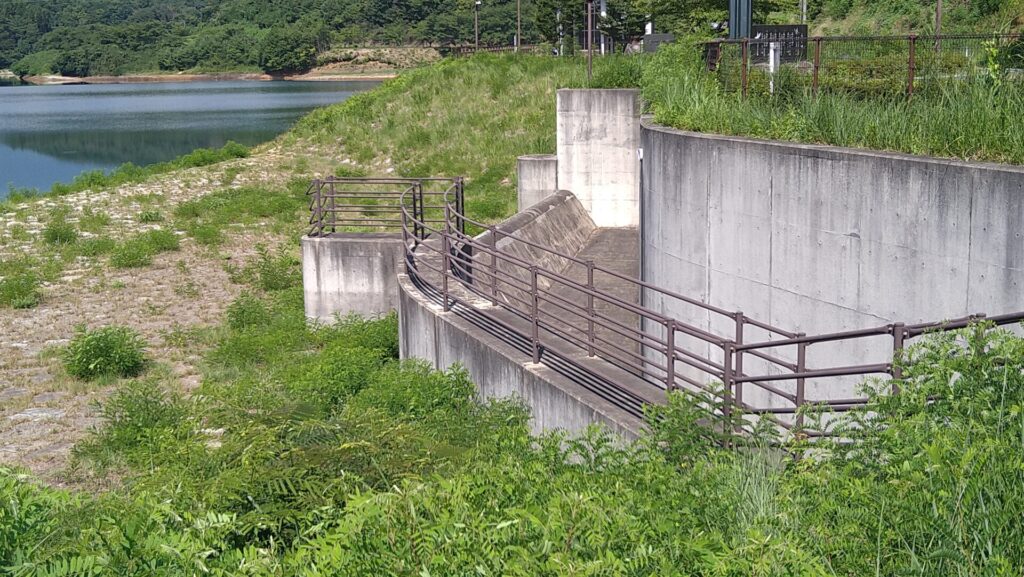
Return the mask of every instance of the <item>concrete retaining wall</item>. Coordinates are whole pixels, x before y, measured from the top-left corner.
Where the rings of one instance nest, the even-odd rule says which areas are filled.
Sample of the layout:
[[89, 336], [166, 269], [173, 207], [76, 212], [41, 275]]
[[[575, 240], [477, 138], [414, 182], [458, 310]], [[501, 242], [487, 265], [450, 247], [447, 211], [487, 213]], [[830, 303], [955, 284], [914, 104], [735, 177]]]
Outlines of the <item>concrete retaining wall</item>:
[[[642, 277], [646, 281], [783, 328], [810, 334], [876, 326], [893, 321], [922, 322], [979, 313], [998, 314], [1024, 309], [1024, 168], [968, 163], [884, 153], [686, 133], [644, 123], [642, 135], [644, 154], [642, 205]], [[855, 343], [811, 347], [809, 366], [877, 361], [891, 351], [891, 340], [881, 338]], [[732, 331], [731, 321], [717, 321], [693, 308], [679, 307], [646, 293], [646, 305], [726, 335]]]
[[375, 316], [385, 314], [398, 308], [397, 274], [403, 260], [404, 248], [399, 234], [338, 234], [328, 237], [303, 237], [301, 242], [305, 312], [308, 319], [323, 322], [332, 322], [338, 317], [354, 313], [364, 316]]
[[514, 397], [522, 400], [529, 408], [532, 416], [531, 427], [535, 433], [556, 429], [577, 433], [596, 423], [601, 423], [626, 438], [634, 438], [642, 426], [640, 420], [626, 413], [544, 365], [534, 365], [518, 350], [452, 312], [442, 312], [440, 305], [427, 300], [412, 284], [407, 276], [399, 275], [400, 304], [400, 345], [402, 358], [421, 358], [436, 368], [445, 369], [457, 363], [466, 368], [482, 399]]
[[557, 156], [540, 154], [520, 156], [517, 160], [517, 191], [518, 211], [521, 212], [539, 202], [558, 191]]
[[639, 160], [637, 154], [640, 141], [640, 114], [639, 93], [635, 90], [590, 90], [565, 89], [557, 91], [557, 129], [558, 187], [575, 193], [598, 227], [636, 227], [639, 219]]

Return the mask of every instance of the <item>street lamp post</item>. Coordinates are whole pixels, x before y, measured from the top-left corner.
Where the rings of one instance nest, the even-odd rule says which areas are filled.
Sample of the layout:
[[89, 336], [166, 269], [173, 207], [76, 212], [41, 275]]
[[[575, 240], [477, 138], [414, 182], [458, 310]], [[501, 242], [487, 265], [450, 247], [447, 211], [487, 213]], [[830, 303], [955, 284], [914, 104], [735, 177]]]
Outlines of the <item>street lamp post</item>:
[[588, 8], [588, 80], [592, 80], [592, 69], [594, 45], [595, 19], [595, 13], [594, 0], [587, 0]]
[[475, 0], [474, 9], [474, 45], [476, 50], [479, 50], [479, 12], [482, 0]]
[[517, 22], [517, 28], [515, 44], [515, 51], [518, 52], [520, 48], [521, 44], [521, 37], [522, 33], [521, 24], [521, 0], [516, 0]]

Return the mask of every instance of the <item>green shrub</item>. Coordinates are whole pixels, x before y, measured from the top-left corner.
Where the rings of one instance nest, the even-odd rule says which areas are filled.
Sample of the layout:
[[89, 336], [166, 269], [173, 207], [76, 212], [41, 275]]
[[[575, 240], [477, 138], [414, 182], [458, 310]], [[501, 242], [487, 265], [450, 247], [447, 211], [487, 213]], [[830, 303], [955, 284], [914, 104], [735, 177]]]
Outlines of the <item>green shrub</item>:
[[180, 247], [180, 241], [177, 235], [172, 231], [164, 229], [152, 230], [142, 233], [137, 237], [138, 241], [149, 247], [152, 253], [156, 254], [164, 252], [177, 251]]
[[111, 266], [118, 268], [140, 268], [152, 264], [153, 256], [153, 252], [150, 245], [137, 239], [131, 239], [117, 244], [111, 252], [110, 259]]
[[44, 239], [48, 244], [65, 245], [72, 244], [76, 242], [78, 238], [78, 232], [73, 224], [68, 222], [63, 214], [57, 214], [52, 216], [44, 229], [43, 234]]
[[9, 275], [0, 280], [0, 306], [6, 306], [17, 309], [31, 308], [37, 305], [41, 300], [40, 281], [34, 273], [25, 271]]
[[164, 219], [163, 215], [161, 212], [153, 210], [148, 210], [140, 213], [138, 219], [140, 223], [153, 223], [162, 222]]
[[141, 373], [146, 367], [145, 343], [137, 332], [127, 327], [109, 326], [93, 330], [79, 330], [66, 348], [63, 355], [64, 366], [68, 374], [80, 379], [91, 380], [101, 376], [133, 377]]
[[94, 237], [83, 239], [77, 243], [77, 249], [79, 254], [83, 256], [94, 257], [107, 254], [113, 251], [117, 244], [114, 240], [108, 237]]
[[272, 317], [269, 307], [258, 297], [247, 291], [238, 296], [228, 307], [226, 311], [228, 326], [235, 330], [241, 330], [253, 327], [258, 327], [268, 325]]

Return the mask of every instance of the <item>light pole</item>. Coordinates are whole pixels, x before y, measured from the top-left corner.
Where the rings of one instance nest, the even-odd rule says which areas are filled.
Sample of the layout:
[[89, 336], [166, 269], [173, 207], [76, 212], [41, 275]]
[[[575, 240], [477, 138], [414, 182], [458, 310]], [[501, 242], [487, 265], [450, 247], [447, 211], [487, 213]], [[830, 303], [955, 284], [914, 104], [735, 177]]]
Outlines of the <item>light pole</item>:
[[588, 87], [592, 80], [593, 42], [593, 23], [594, 9], [593, 0], [587, 0], [587, 47], [588, 53], [587, 57], [588, 75]]
[[521, 0], [516, 0], [517, 24], [517, 28], [515, 44], [515, 51], [518, 52], [520, 48], [521, 42]]
[[479, 50], [479, 12], [482, 0], [475, 0], [474, 9], [474, 45], [476, 50]]

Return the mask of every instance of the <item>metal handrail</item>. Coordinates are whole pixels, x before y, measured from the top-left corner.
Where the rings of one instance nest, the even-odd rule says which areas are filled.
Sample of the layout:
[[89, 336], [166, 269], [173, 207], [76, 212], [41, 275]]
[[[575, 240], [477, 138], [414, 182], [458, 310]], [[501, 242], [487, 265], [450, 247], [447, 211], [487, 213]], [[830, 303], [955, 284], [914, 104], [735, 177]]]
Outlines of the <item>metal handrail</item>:
[[[456, 304], [482, 311], [482, 304], [452, 288], [461, 287], [471, 295], [509, 312], [530, 325], [528, 331], [518, 330], [490, 312], [488, 318], [503, 323], [506, 330], [527, 336], [534, 362], [545, 362], [551, 348], [566, 344], [667, 390], [691, 392], [684, 384], [711, 394], [713, 381], [721, 381], [722, 389], [713, 393], [722, 401], [721, 412], [728, 416], [734, 411], [767, 418], [788, 429], [803, 429], [802, 407], [813, 405], [832, 412], [846, 411], [869, 402], [864, 398], [809, 399], [806, 393], [807, 381], [852, 376], [889, 375], [896, 384], [902, 375], [897, 358], [910, 339], [932, 331], [946, 331], [966, 327], [982, 319], [996, 326], [1024, 322], [1024, 311], [991, 317], [975, 315], [951, 321], [910, 324], [896, 323], [857, 330], [809, 335], [781, 329], [742, 314], [698, 302], [700, 307], [734, 321], [735, 335], [717, 335], [612, 294], [593, 282], [593, 271], [605, 272], [644, 291], [650, 285], [548, 247], [466, 217], [461, 196], [461, 178], [443, 194], [444, 216], [440, 227], [434, 227], [413, 209], [418, 205], [406, 197], [422, 194], [421, 188], [409, 187], [401, 194], [401, 230], [406, 241], [406, 272], [421, 286], [428, 286], [441, 296], [443, 310], [450, 311]], [[809, 368], [806, 358], [809, 347], [826, 343], [846, 342], [873, 337], [891, 338], [891, 353], [880, 362]], [[552, 271], [498, 247], [498, 234], [503, 241], [519, 242], [569, 263], [586, 265], [589, 270], [587, 283], [572, 279], [565, 271]], [[638, 318], [638, 328], [632, 328], [593, 307], [597, 299]], [[677, 335], [691, 336], [721, 354], [721, 362], [680, 345]], [[785, 406], [755, 406], [743, 400], [746, 386], [755, 387]], [[744, 343], [745, 328], [749, 326], [782, 338]], [[541, 282], [546, 281], [586, 298], [587, 305], [576, 302]], [[760, 375], [743, 366], [747, 358], [755, 359], [773, 369]], [[438, 266], [417, 258], [420, 247], [443, 262]], [[467, 222], [490, 233], [472, 237], [464, 232]], [[792, 349], [794, 361], [768, 353], [773, 349]], [[791, 383], [793, 391], [780, 388], [777, 383]], [[782, 421], [777, 415], [793, 415], [793, 421]], [[436, 242], [430, 246], [420, 242], [428, 236]], [[809, 436], [821, 436], [822, 431], [804, 431]], [[652, 286], [663, 295], [675, 294]], [[567, 322], [565, 312], [575, 319]], [[417, 238], [416, 231], [427, 233]]]

